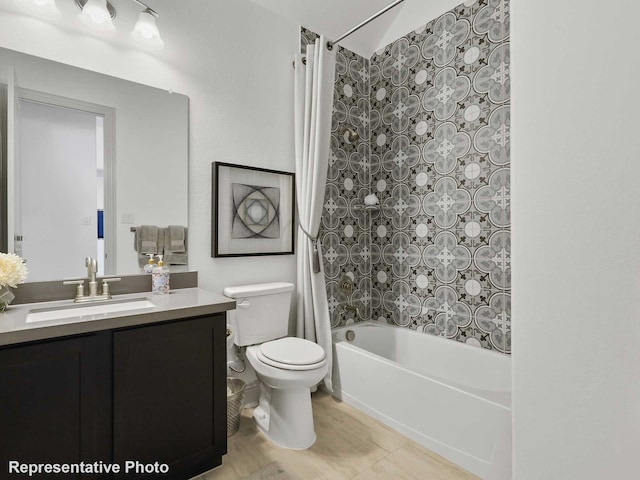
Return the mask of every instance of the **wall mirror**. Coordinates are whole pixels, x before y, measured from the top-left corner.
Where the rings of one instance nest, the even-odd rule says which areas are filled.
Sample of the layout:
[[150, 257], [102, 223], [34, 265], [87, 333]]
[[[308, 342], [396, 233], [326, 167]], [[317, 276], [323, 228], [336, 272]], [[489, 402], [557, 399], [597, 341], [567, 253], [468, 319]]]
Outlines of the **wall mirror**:
[[[0, 225], [0, 251], [15, 251], [27, 261], [30, 282], [86, 276], [84, 257], [97, 257], [102, 275], [123, 275], [140, 273], [138, 255], [134, 248], [134, 229], [141, 225], [181, 225], [187, 227], [188, 207], [188, 97], [178, 94], [9, 50], [0, 48], [0, 81], [2, 88], [0, 191], [2, 202]], [[186, 265], [171, 270], [188, 270]]]

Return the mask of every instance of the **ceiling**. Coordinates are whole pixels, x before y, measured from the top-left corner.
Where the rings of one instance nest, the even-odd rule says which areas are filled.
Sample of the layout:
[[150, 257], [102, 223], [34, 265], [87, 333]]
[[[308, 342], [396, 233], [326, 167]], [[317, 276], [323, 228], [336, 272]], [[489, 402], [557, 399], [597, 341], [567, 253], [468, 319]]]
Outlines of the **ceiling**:
[[[313, 31], [333, 39], [338, 37], [393, 2], [393, 0], [249, 0], [254, 3]], [[339, 44], [357, 53], [368, 58], [377, 50], [385, 46], [392, 41], [421, 26], [459, 4], [463, 0], [406, 0], [344, 40]], [[475, 3], [476, 0], [467, 0], [467, 3]]]

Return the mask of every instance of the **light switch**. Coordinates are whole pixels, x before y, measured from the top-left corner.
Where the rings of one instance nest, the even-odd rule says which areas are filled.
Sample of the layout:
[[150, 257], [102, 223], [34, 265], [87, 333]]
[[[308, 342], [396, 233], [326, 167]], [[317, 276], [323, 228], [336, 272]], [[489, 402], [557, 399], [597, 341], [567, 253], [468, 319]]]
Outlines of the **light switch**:
[[132, 213], [124, 213], [126, 214], [122, 214], [121, 221], [122, 224], [133, 224], [135, 220], [134, 219], [134, 214]]

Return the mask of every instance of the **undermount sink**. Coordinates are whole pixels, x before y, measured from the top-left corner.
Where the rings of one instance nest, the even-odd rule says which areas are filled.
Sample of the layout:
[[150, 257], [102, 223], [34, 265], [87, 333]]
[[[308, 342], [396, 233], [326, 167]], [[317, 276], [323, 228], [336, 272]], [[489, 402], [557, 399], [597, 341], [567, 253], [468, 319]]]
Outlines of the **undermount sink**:
[[120, 301], [109, 301], [104, 303], [90, 304], [83, 304], [58, 307], [33, 309], [27, 314], [26, 323], [66, 319], [72, 319], [81, 320], [85, 317], [89, 317], [84, 320], [96, 320], [109, 314], [152, 308], [156, 306], [146, 298], [140, 298]]

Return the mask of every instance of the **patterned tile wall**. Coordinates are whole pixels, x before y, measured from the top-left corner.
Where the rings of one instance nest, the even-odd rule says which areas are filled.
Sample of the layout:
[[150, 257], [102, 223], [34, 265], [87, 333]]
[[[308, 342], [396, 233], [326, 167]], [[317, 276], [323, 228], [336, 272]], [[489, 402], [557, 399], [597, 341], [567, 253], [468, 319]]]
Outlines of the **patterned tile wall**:
[[[370, 318], [506, 353], [511, 351], [510, 266], [510, 145], [509, 0], [470, 0], [387, 46], [369, 61], [341, 48], [338, 54], [330, 167], [322, 229], [329, 298], [334, 326]], [[363, 197], [374, 190], [383, 205], [379, 211], [362, 211]], [[355, 280], [355, 290], [350, 299], [339, 287], [339, 279], [348, 274]], [[339, 128], [346, 124], [356, 128], [361, 139], [351, 144]], [[342, 307], [350, 301], [359, 306], [359, 315], [344, 314]], [[303, 29], [303, 46], [316, 35]]]
[[[330, 158], [320, 234], [324, 253], [324, 264], [332, 326], [335, 327], [371, 318], [371, 222], [366, 211], [362, 210], [364, 198], [369, 192], [371, 180], [370, 147], [369, 60], [341, 47], [337, 48], [336, 68]], [[302, 27], [301, 32], [301, 52], [306, 54], [306, 45], [314, 42], [318, 35]], [[340, 287], [346, 278], [352, 286], [351, 290]], [[344, 310], [347, 305], [357, 306], [358, 312]], [[351, 138], [347, 127], [357, 134], [357, 138]]]

